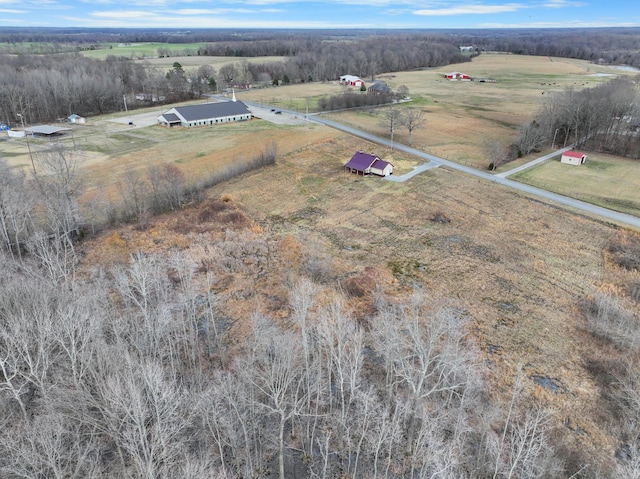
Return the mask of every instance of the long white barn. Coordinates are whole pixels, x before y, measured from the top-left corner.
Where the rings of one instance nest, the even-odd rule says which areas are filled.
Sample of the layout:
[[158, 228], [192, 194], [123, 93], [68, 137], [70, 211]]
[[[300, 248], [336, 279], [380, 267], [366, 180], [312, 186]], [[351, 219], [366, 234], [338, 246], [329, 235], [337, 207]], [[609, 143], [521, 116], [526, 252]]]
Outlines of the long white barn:
[[175, 107], [157, 117], [157, 121], [161, 125], [168, 127], [180, 126], [188, 128], [194, 127], [207, 126], [229, 122], [250, 120], [252, 116], [247, 106], [243, 103], [239, 101], [228, 101], [230, 102], [209, 103], [194, 105]]

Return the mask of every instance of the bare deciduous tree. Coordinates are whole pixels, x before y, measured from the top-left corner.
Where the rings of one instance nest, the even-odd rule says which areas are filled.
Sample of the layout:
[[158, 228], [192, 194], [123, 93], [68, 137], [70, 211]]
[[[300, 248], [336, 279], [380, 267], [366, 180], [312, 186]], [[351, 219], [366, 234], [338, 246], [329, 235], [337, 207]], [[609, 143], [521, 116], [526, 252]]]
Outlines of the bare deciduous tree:
[[398, 127], [401, 123], [401, 114], [400, 110], [395, 107], [390, 107], [385, 109], [382, 115], [382, 120], [380, 124], [383, 127], [389, 132], [391, 145], [391, 149], [393, 149], [394, 134]]
[[419, 109], [415, 108], [410, 108], [405, 110], [404, 110], [401, 116], [400, 123], [407, 129], [408, 133], [408, 144], [411, 148], [412, 144], [412, 132], [422, 127], [426, 122], [423, 111]]

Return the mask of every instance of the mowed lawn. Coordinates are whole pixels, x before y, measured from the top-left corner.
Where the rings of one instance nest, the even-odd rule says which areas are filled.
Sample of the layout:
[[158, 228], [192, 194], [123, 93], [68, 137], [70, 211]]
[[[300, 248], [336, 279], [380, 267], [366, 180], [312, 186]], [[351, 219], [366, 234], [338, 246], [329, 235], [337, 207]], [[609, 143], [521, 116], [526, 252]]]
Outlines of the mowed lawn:
[[602, 154], [589, 154], [586, 162], [580, 166], [569, 165], [560, 163], [559, 159], [552, 160], [526, 170], [509, 178], [528, 184], [542, 188], [601, 206], [635, 215], [640, 217], [640, 160], [633, 160]]

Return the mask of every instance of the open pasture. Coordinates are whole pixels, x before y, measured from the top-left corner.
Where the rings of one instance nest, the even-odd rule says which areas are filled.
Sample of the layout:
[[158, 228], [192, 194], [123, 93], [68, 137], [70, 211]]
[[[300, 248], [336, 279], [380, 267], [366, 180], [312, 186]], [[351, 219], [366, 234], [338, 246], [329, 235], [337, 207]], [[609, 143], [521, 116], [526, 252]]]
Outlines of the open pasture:
[[196, 57], [198, 48], [203, 47], [202, 43], [179, 44], [161, 43], [142, 42], [142, 43], [120, 43], [103, 44], [102, 48], [91, 50], [85, 50], [81, 52], [84, 56], [102, 60], [111, 55], [135, 58], [157, 57], [159, 49], [167, 50], [177, 55], [181, 55], [188, 51]]
[[589, 154], [586, 162], [579, 166], [561, 164], [558, 158], [528, 169], [513, 176], [515, 180], [561, 194], [583, 200], [604, 207], [638, 216], [640, 215], [640, 161], [633, 160], [602, 154]]

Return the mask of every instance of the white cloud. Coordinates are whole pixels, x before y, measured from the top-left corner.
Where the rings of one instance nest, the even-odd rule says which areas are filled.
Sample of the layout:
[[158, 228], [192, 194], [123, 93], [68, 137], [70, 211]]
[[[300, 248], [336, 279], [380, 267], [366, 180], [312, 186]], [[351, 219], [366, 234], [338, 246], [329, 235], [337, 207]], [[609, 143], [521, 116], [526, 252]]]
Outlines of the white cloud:
[[523, 9], [528, 8], [526, 5], [515, 3], [509, 3], [511, 4], [497, 5], [462, 5], [446, 8], [438, 8], [417, 10], [413, 12], [415, 15], [430, 16], [441, 16], [464, 15], [491, 14], [513, 12]]
[[230, 13], [251, 14], [255, 14], [259, 11], [254, 10], [239, 8], [235, 9], [227, 8], [220, 8], [218, 9], [179, 9], [171, 12], [180, 15], [221, 15]]
[[119, 19], [140, 18], [147, 18], [156, 15], [152, 13], [147, 11], [119, 10], [121, 11], [111, 11], [93, 12], [90, 14], [92, 17], [105, 18]]
[[582, 2], [577, 2], [566, 0], [548, 0], [542, 4], [543, 7], [550, 8], [563, 8], [582, 7], [587, 5]]
[[275, 21], [268, 21], [264, 19], [231, 18], [211, 16], [183, 16], [151, 14], [147, 12], [137, 12], [135, 17], [121, 11], [116, 11], [98, 15], [94, 14], [89, 17], [65, 17], [64, 21], [69, 24], [81, 27], [122, 28], [166, 28], [168, 24], [175, 28], [237, 28], [312, 29], [351, 28], [360, 28], [365, 29], [379, 26], [371, 23], [348, 23], [338, 24], [334, 21], [279, 20]]
[[577, 20], [572, 21], [548, 22], [541, 22], [503, 23], [484, 23], [477, 25], [477, 28], [507, 29], [516, 28], [594, 28], [617, 27], [637, 27], [638, 23], [615, 21]]

